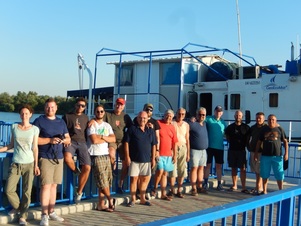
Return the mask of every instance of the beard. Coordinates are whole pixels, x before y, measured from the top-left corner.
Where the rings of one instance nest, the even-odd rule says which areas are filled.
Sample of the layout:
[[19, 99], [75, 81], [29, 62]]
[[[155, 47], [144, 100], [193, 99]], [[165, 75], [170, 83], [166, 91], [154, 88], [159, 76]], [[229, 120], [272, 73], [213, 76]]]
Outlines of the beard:
[[105, 117], [101, 116], [96, 116], [95, 118], [98, 120], [101, 120]]

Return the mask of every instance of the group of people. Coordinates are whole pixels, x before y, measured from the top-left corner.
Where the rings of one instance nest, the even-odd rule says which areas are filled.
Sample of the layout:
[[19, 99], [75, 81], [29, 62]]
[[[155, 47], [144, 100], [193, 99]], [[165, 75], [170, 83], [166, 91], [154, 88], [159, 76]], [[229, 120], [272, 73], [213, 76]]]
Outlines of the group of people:
[[[222, 118], [223, 110], [221, 106], [216, 106], [212, 116], [206, 116], [206, 109], [202, 107], [197, 110], [195, 120], [185, 121], [187, 115], [185, 108], [179, 108], [175, 113], [170, 109], [165, 112], [162, 119], [157, 120], [152, 117], [154, 106], [149, 103], [145, 104], [142, 110], [133, 121], [128, 115], [123, 112], [126, 102], [123, 98], [117, 98], [112, 112], [106, 112], [103, 105], [96, 105], [94, 112], [94, 118], [90, 120], [84, 113], [87, 101], [83, 98], [76, 99], [75, 110], [60, 118], [56, 116], [57, 105], [53, 97], [45, 101], [45, 113], [30, 123], [33, 110], [29, 105], [25, 105], [20, 108], [21, 123], [12, 125], [11, 143], [7, 146], [0, 148], [0, 152], [14, 148], [14, 153], [5, 190], [9, 201], [13, 209], [8, 214], [19, 216], [19, 224], [25, 225], [31, 198], [32, 183], [35, 175], [40, 177], [40, 199], [42, 210], [42, 215], [40, 225], [49, 225], [49, 219], [61, 222], [65, 220], [56, 214], [54, 210], [56, 199], [57, 185], [62, 183], [64, 162], [79, 177], [77, 190], [75, 196], [75, 203], [79, 203], [82, 197], [84, 187], [92, 170], [99, 195], [97, 210], [111, 212], [115, 210], [115, 199], [111, 197], [110, 190], [113, 179], [112, 171], [116, 169], [116, 151], [122, 163], [121, 173], [116, 193], [123, 193], [123, 186], [126, 176], [130, 175], [130, 192], [131, 198], [127, 206], [133, 207], [139, 197], [141, 205], [152, 206], [146, 194], [147, 188], [151, 187], [150, 195], [155, 196], [160, 183], [161, 200], [171, 201], [174, 196], [184, 198], [183, 184], [188, 172], [187, 167], [190, 167], [189, 179], [192, 187], [191, 195], [195, 196], [199, 193], [207, 193], [211, 165], [214, 158], [219, 191], [224, 191], [222, 180], [222, 165], [224, 161], [224, 137], [229, 143], [227, 161], [232, 170], [232, 185], [229, 190], [233, 191], [238, 189], [237, 180], [237, 171], [239, 167], [243, 193], [250, 193], [246, 187], [246, 148], [251, 152], [250, 163], [251, 169], [256, 175], [256, 186], [254, 190], [254, 194], [266, 194], [269, 175], [272, 166], [280, 190], [283, 188], [284, 173], [283, 168], [283, 160], [288, 160], [288, 145], [284, 131], [278, 124], [275, 115], [268, 115], [268, 124], [264, 123], [264, 113], [260, 112], [256, 114], [256, 123], [250, 127], [242, 122], [243, 114], [240, 110], [236, 111], [234, 116], [235, 122], [227, 126]], [[20, 201], [16, 191], [17, 185], [21, 176], [23, 177], [22, 200]], [[75, 153], [79, 162], [79, 167], [75, 164], [74, 157]], [[284, 145], [285, 152], [282, 156], [281, 141]], [[167, 191], [168, 182], [171, 187]]]

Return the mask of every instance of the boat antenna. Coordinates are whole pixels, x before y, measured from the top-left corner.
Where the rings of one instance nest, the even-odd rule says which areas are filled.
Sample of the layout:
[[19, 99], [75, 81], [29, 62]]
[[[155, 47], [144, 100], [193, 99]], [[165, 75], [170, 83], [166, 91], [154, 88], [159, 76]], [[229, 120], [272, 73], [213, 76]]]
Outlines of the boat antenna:
[[[236, 0], [236, 5], [237, 17], [238, 33], [238, 38], [239, 54], [241, 58], [242, 56], [242, 48], [241, 39], [240, 24], [240, 16], [239, 9], [238, 0]], [[239, 62], [239, 66], [243, 65], [242, 64], [242, 61], [240, 57]]]

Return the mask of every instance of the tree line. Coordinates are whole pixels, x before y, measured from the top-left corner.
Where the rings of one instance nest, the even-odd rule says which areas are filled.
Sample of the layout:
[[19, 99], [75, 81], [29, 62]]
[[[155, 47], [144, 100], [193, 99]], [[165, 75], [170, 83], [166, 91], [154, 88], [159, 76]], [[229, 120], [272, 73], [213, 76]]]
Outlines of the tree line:
[[[35, 92], [31, 91], [27, 92], [29, 93], [18, 91], [16, 95], [10, 95], [9, 93], [5, 92], [0, 94], [0, 111], [5, 112], [18, 112], [20, 107], [24, 104], [28, 104], [31, 105], [35, 112], [34, 113], [40, 114], [44, 113], [44, 107], [45, 101], [51, 96], [45, 95], [39, 95]], [[58, 108], [57, 114], [64, 114], [72, 110], [74, 106], [75, 102], [75, 98], [72, 97], [67, 99], [66, 97], [54, 96], [56, 97], [53, 97], [56, 101]]]

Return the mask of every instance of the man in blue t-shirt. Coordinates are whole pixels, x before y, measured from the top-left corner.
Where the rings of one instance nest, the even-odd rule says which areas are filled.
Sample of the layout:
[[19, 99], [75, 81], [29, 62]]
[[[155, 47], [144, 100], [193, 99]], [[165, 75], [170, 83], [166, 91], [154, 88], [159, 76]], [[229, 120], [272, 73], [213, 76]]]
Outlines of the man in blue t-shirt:
[[195, 196], [199, 193], [206, 193], [206, 190], [203, 188], [204, 168], [207, 162], [207, 154], [206, 150], [208, 147], [208, 134], [205, 121], [206, 117], [206, 109], [202, 107], [197, 111], [197, 121], [193, 122], [189, 122], [190, 128], [190, 165], [191, 169], [190, 174], [190, 181], [192, 186], [191, 195]]
[[204, 183], [204, 187], [203, 188], [207, 189], [208, 183], [208, 179], [210, 172], [212, 162], [214, 156], [216, 167], [216, 171], [218, 183], [217, 190], [222, 191], [224, 191], [224, 189], [221, 182], [222, 180], [222, 165], [224, 162], [224, 146], [223, 142], [224, 138], [224, 131], [227, 126], [225, 122], [221, 117], [223, 115], [223, 111], [222, 107], [218, 105], [218, 106], [215, 107], [213, 116], [209, 116], [206, 118], [206, 122], [209, 140], [209, 145], [207, 151], [207, 165], [205, 169]]
[[148, 116], [146, 112], [142, 110], [138, 115], [137, 119], [138, 125], [134, 125], [129, 128], [125, 135], [124, 141], [125, 151], [125, 161], [127, 166], [129, 166], [130, 186], [131, 200], [127, 206], [131, 208], [134, 204], [135, 206], [137, 185], [138, 177], [140, 182], [138, 184], [140, 192], [140, 204], [150, 206], [151, 204], [145, 197], [146, 190], [150, 179], [151, 174], [151, 170], [155, 165], [155, 156], [157, 141], [154, 130], [146, 126], [148, 120]]
[[39, 158], [39, 162], [41, 174], [40, 175], [41, 190], [40, 199], [42, 209], [42, 213], [40, 225], [48, 225], [48, 219], [49, 219], [61, 222], [65, 220], [54, 212], [54, 208], [56, 200], [57, 188], [57, 184], [62, 184], [63, 166], [63, 145], [69, 145], [71, 141], [65, 122], [61, 118], [56, 117], [57, 105], [53, 97], [46, 100], [44, 109], [45, 111], [45, 115], [41, 115], [32, 123], [40, 129], [39, 140], [38, 138]]

